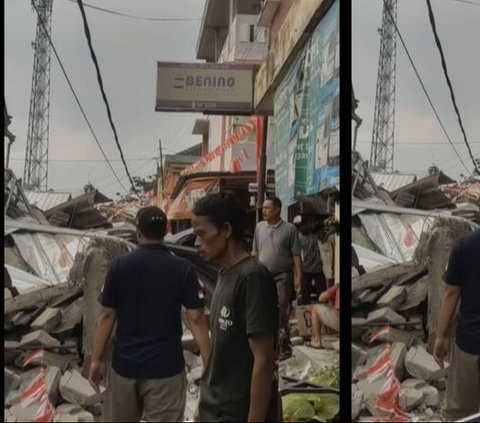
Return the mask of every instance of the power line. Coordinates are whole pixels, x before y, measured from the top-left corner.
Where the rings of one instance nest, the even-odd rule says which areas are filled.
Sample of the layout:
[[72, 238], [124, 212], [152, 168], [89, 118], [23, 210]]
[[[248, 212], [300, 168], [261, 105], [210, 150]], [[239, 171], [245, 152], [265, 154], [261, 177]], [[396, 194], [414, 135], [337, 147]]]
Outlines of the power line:
[[[154, 17], [150, 17], [134, 15], [129, 14], [116, 11], [85, 3], [84, 2], [84, 6], [90, 8], [103, 12], [119, 16], [140, 20], [154, 21], [171, 22], [194, 21], [201, 21], [203, 18], [172, 18]], [[67, 0], [76, 4], [78, 0]]]
[[[96, 162], [103, 163], [107, 161], [106, 159], [50, 159], [49, 157], [49, 162], [54, 162], [77, 163], [91, 163]], [[153, 158], [129, 158], [125, 160], [127, 161], [149, 161], [157, 159], [152, 157]], [[23, 158], [12, 158], [9, 160], [20, 161], [25, 161], [25, 159]], [[122, 160], [120, 159], [111, 159], [108, 161], [113, 162], [119, 162]]]
[[[441, 145], [450, 145], [449, 143], [445, 142], [428, 142], [416, 141], [408, 142], [404, 141], [404, 142], [395, 141], [395, 144], [404, 145], [414, 146], [417, 145], [425, 145], [436, 146], [434, 147]], [[357, 143], [368, 144], [366, 143], [370, 144], [372, 140], [357, 140]], [[472, 141], [469, 143], [474, 144], [480, 144], [480, 141]], [[453, 144], [464, 144], [464, 142], [453, 142]]]
[[403, 47], [418, 79], [422, 88], [435, 115], [441, 127], [452, 147], [463, 166], [469, 173], [469, 170], [452, 142], [437, 112], [422, 80], [405, 43], [396, 23], [386, 2], [386, 0], [382, 0], [386, 6], [386, 9], [389, 14], [392, 21], [395, 27], [397, 33], [401, 41]]
[[116, 144], [120, 153], [120, 156], [127, 174], [134, 193], [140, 198], [140, 196], [134, 184], [125, 161], [122, 149], [118, 139], [118, 137], [115, 125], [114, 125], [108, 100], [104, 89], [102, 77], [100, 71], [98, 62], [92, 44], [91, 36], [85, 12], [82, 0], [78, 0], [78, 3], [82, 17], [84, 25], [84, 29], [87, 41], [91, 56], [95, 66], [97, 74], [97, 78], [101, 92], [103, 100], [105, 104], [107, 110], [107, 114], [111, 127], [113, 131]]
[[452, 0], [455, 1], [460, 2], [472, 5], [479, 6], [480, 6], [480, 3], [476, 3], [472, 1], [466, 0]]
[[472, 153], [471, 148], [468, 142], [467, 137], [460, 114], [459, 110], [457, 106], [456, 99], [448, 72], [445, 58], [442, 46], [437, 32], [435, 20], [430, 0], [426, 0], [427, 5], [428, 9], [429, 17], [436, 44], [440, 54], [442, 67], [450, 93], [451, 98], [461, 131], [466, 145], [468, 150], [469, 155], [476, 171], [480, 173], [480, 171], [474, 158]]
[[129, 192], [121, 182], [119, 178], [108, 159], [95, 133], [75, 91], [61, 60], [57, 51], [54, 45], [50, 35], [46, 29], [45, 25], [41, 16], [34, 1], [33, 0], [32, 4], [36, 12], [40, 22], [45, 32], [46, 33], [55, 56], [65, 77], [69, 87], [84, 118], [96, 143], [100, 150], [107, 163], [120, 184], [127, 194]]

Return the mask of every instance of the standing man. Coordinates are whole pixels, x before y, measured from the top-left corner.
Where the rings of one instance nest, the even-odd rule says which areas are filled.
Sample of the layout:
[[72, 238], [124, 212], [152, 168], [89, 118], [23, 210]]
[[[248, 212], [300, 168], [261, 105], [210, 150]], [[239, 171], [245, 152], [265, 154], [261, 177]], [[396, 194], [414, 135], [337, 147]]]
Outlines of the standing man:
[[447, 285], [438, 317], [434, 353], [435, 360], [443, 367], [444, 360], [449, 350], [446, 336], [459, 301], [460, 301], [459, 315], [455, 343], [452, 354], [447, 381], [446, 405], [443, 411], [448, 421], [454, 421], [480, 412], [480, 229], [459, 239], [454, 244], [444, 278]]
[[313, 232], [312, 223], [304, 222], [301, 215], [296, 215], [293, 221], [298, 230], [301, 253], [303, 273], [303, 287], [300, 300], [298, 301], [298, 305], [306, 305], [311, 303], [312, 285], [312, 280], [315, 285], [315, 292], [317, 297], [326, 290], [326, 283], [322, 267], [322, 263], [320, 255], [319, 244], [317, 235]]
[[181, 308], [185, 306], [187, 320], [201, 353], [204, 365], [208, 362], [209, 348], [208, 326], [204, 314], [203, 295], [193, 267], [188, 261], [173, 255], [163, 245], [167, 220], [163, 211], [156, 207], [146, 207], [137, 212], [136, 223], [139, 248], [114, 260], [107, 276], [101, 297], [102, 313], [98, 322], [89, 376], [90, 383], [97, 388], [102, 378], [102, 360], [106, 345], [116, 322], [112, 365], [108, 375], [103, 421], [118, 422], [132, 421], [137, 422], [143, 417], [148, 421], [183, 421], [186, 396], [186, 386], [185, 365], [181, 340], [182, 333]]
[[199, 200], [193, 208], [192, 226], [197, 237], [195, 245], [200, 255], [205, 261], [214, 263], [221, 267], [211, 305], [210, 325], [212, 338], [211, 353], [201, 385], [198, 417], [200, 421], [221, 422], [247, 421], [253, 422], [276, 421], [276, 396], [277, 384], [275, 376], [275, 358], [276, 336], [278, 329], [278, 302], [272, 276], [265, 267], [247, 253], [242, 243], [246, 222], [246, 212], [230, 195], [221, 193], [209, 195]]
[[275, 197], [265, 200], [262, 210], [264, 221], [258, 223], [255, 230], [252, 251], [252, 255], [257, 256], [260, 262], [264, 264], [274, 277], [278, 293], [280, 312], [280, 332], [279, 336], [280, 350], [280, 361], [292, 356], [289, 325], [289, 318], [291, 311], [291, 299], [294, 288], [298, 296], [302, 291], [302, 269], [301, 252], [297, 229], [293, 224], [283, 221], [280, 216], [282, 204], [278, 198]]
[[323, 267], [323, 271], [326, 281], [327, 288], [331, 288], [335, 282], [335, 267], [334, 263], [335, 257], [335, 234], [337, 230], [335, 226], [335, 217], [329, 217], [324, 221], [324, 225], [323, 232], [320, 238], [319, 249], [320, 247], [320, 254]]

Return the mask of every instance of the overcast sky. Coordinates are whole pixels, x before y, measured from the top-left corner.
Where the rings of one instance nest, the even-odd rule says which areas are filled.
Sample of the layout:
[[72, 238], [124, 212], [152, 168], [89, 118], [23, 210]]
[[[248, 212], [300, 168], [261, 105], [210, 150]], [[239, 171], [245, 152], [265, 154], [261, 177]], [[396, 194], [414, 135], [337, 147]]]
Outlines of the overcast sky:
[[[96, 52], [119, 138], [132, 175], [146, 176], [156, 172], [156, 163], [153, 157], [159, 157], [158, 138], [162, 138], [165, 154], [177, 152], [202, 140], [191, 134], [194, 120], [201, 115], [186, 113], [155, 113], [156, 61], [170, 61], [189, 62], [195, 61], [195, 51], [201, 21], [162, 22], [130, 19], [86, 8], [94, 48]], [[52, 51], [50, 113], [49, 174], [48, 185], [55, 190], [79, 191], [89, 180], [103, 192], [111, 196], [123, 191], [105, 162], [90, 162], [103, 158], [83, 118]], [[117, 150], [97, 81], [94, 67], [88, 49], [78, 5], [68, 0], [53, 0], [52, 39], [95, 132], [125, 186], [130, 187]], [[11, 151], [11, 167], [18, 177], [23, 177], [34, 52], [30, 44], [35, 40], [36, 16], [29, 0], [5, 0], [5, 95], [8, 111], [12, 117], [11, 132], [17, 137]], [[185, 18], [202, 18], [205, 0], [89, 0], [88, 3], [124, 13], [150, 17]]]
[[[395, 130], [394, 170], [407, 172], [422, 172], [434, 163], [455, 180], [466, 171], [455, 154], [432, 111], [410, 64], [399, 39], [397, 39], [396, 117]], [[480, 158], [480, 56], [479, 52], [480, 32], [480, 0], [468, 0], [476, 5], [463, 1], [452, 0], [431, 0], [437, 28], [446, 59], [448, 69], [467, 136], [475, 156]], [[435, 107], [449, 135], [463, 160], [471, 173], [473, 165], [469, 157], [453, 107], [429, 21], [426, 2], [419, 0], [398, 0], [398, 27]], [[365, 159], [369, 159], [372, 131], [380, 40], [377, 30], [381, 25], [383, 0], [353, 0], [352, 5], [352, 70], [355, 95], [360, 102], [357, 112], [363, 120], [358, 135], [358, 149]]]

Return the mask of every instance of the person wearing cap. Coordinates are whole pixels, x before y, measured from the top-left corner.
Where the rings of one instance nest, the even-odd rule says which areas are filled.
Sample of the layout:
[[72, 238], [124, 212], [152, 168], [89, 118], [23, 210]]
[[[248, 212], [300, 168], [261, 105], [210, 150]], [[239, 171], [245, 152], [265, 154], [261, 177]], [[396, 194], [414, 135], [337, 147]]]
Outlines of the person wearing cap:
[[320, 255], [319, 244], [317, 235], [312, 230], [312, 225], [306, 222], [304, 222], [301, 215], [294, 216], [293, 222], [298, 229], [303, 271], [303, 288], [301, 296], [298, 300], [298, 305], [306, 305], [311, 303], [312, 285], [312, 280], [315, 284], [315, 292], [318, 297], [326, 288], [326, 283], [322, 268], [322, 263]]
[[294, 289], [299, 296], [302, 291], [303, 270], [302, 269], [301, 252], [297, 228], [291, 223], [283, 221], [280, 215], [282, 206], [281, 200], [275, 196], [264, 201], [262, 209], [264, 221], [259, 222], [255, 228], [252, 251], [252, 256], [257, 256], [259, 261], [273, 274], [275, 280], [278, 293], [280, 313], [280, 329], [279, 333], [280, 355], [280, 360], [286, 359], [292, 355], [292, 351], [290, 337], [289, 318], [292, 308], [291, 300]]
[[187, 387], [185, 365], [181, 340], [182, 334], [181, 309], [185, 307], [187, 320], [202, 357], [205, 367], [209, 357], [209, 339], [207, 322], [204, 313], [203, 293], [192, 265], [184, 259], [173, 255], [163, 244], [167, 220], [163, 211], [156, 207], [145, 207], [138, 212], [136, 220], [138, 248], [115, 259], [112, 263], [105, 281], [101, 296], [102, 312], [98, 322], [88, 380], [97, 389], [104, 376], [102, 361], [106, 345], [116, 324], [111, 367], [108, 372], [103, 414], [103, 420], [112, 422], [139, 421], [143, 418], [147, 421], [183, 421]]

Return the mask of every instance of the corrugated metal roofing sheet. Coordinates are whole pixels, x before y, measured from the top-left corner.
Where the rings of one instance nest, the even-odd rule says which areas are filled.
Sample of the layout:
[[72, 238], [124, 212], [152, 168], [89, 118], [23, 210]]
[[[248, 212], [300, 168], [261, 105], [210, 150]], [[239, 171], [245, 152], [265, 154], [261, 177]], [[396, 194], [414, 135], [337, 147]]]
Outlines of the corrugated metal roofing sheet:
[[46, 211], [71, 199], [71, 193], [45, 192], [25, 191], [25, 194], [28, 200], [31, 205], [36, 207], [43, 211]]
[[388, 192], [392, 192], [415, 181], [416, 179], [416, 175], [410, 174], [398, 174], [396, 173], [392, 174], [376, 173], [372, 172], [371, 175], [374, 180], [376, 185], [382, 188]]

